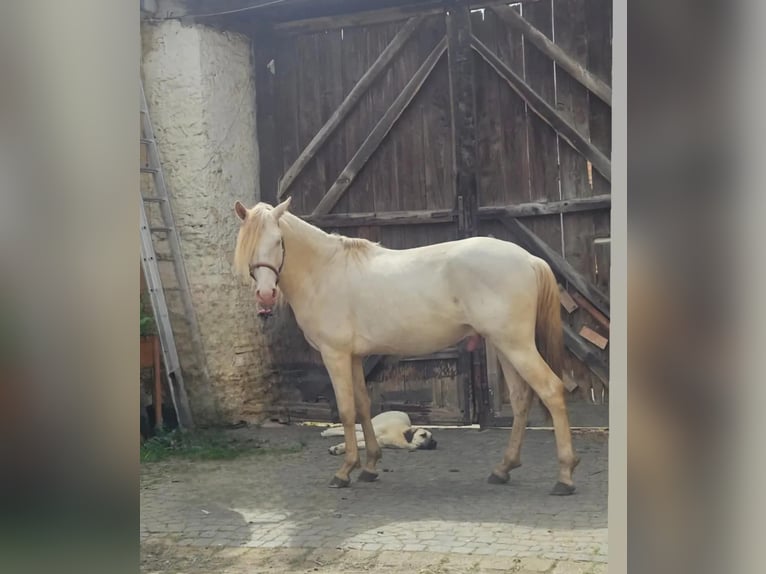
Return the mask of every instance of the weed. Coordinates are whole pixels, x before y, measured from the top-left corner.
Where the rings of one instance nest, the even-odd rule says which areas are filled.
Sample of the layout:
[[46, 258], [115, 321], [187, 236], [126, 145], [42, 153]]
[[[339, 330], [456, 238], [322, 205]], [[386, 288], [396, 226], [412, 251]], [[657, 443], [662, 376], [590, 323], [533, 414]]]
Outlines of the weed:
[[305, 444], [299, 444], [277, 447], [272, 447], [263, 441], [241, 441], [233, 438], [220, 431], [209, 431], [181, 432], [176, 429], [168, 432], [161, 432], [143, 443], [140, 450], [140, 462], [154, 462], [168, 459], [173, 457], [194, 460], [226, 460], [249, 454], [288, 454], [300, 452], [304, 448]]

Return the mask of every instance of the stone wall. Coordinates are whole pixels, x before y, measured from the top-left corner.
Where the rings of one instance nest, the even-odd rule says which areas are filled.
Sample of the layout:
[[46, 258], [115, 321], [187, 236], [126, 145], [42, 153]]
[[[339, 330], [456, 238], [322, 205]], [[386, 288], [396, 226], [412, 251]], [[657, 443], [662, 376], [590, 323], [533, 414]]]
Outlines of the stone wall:
[[[252, 301], [251, 287], [233, 276], [232, 257], [238, 225], [232, 208], [236, 199], [252, 205], [258, 198], [258, 154], [255, 125], [255, 95], [250, 43], [246, 36], [219, 31], [202, 25], [188, 25], [170, 20], [158, 23], [142, 22], [142, 76], [182, 247], [204, 351], [197, 352], [185, 323], [180, 302], [170, 291], [168, 297], [192, 410], [197, 424], [215, 424], [240, 421], [257, 422], [273, 400], [275, 387], [272, 362]], [[164, 280], [171, 284], [170, 264], [162, 271]]]

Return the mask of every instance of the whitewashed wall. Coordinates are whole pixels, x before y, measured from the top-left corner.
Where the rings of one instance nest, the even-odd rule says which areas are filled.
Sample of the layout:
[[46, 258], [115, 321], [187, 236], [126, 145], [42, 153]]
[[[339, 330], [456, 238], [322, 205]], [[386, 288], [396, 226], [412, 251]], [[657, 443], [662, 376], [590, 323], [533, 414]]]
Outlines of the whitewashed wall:
[[[235, 278], [232, 272], [232, 255], [238, 225], [232, 209], [237, 198], [249, 204], [258, 200], [258, 155], [255, 124], [255, 92], [249, 38], [199, 25], [182, 25], [177, 21], [170, 20], [159, 23], [142, 23], [142, 75], [178, 229], [204, 347], [204, 358], [195, 354], [187, 334], [181, 333], [179, 351], [187, 377], [187, 388], [195, 420], [204, 424], [241, 421], [257, 422], [275, 395], [272, 361], [253, 307], [251, 287]], [[171, 301], [171, 307], [180, 313], [179, 301]], [[181, 322], [173, 321], [179, 331], [183, 331]]]

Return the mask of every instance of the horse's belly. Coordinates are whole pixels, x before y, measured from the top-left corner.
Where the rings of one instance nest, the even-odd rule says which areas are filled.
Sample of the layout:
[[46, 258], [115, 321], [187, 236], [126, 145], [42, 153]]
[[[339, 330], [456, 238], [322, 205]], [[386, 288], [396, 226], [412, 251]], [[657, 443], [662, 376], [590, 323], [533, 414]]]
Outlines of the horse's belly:
[[457, 325], [451, 326], [442, 324], [441, 326], [433, 326], [413, 325], [397, 330], [370, 333], [366, 336], [359, 336], [355, 342], [355, 353], [360, 355], [379, 354], [406, 356], [415, 356], [433, 353], [456, 344], [460, 341], [475, 334], [470, 327], [463, 325]]

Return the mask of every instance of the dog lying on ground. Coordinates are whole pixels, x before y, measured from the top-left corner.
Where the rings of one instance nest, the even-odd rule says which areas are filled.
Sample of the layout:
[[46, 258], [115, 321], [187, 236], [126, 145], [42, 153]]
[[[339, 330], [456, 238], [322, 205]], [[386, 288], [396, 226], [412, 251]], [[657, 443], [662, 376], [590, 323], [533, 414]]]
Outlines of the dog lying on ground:
[[[380, 448], [391, 448], [413, 450], [422, 449], [431, 450], [437, 448], [437, 442], [429, 430], [412, 426], [409, 416], [405, 412], [397, 411], [386, 411], [373, 417], [371, 423]], [[321, 436], [325, 437], [344, 436], [344, 430], [342, 426], [335, 426], [322, 431]], [[356, 435], [357, 445], [360, 450], [366, 448], [361, 424], [356, 424]], [[337, 455], [345, 454], [346, 448], [345, 442], [329, 447], [330, 454]]]

